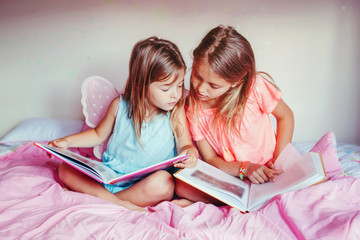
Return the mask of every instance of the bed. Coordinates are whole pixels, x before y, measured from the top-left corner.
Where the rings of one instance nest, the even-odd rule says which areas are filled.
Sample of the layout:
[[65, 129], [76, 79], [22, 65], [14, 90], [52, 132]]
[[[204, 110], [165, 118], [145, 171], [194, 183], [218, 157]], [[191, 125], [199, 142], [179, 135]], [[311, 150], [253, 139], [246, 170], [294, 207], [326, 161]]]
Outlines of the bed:
[[[360, 146], [337, 142], [334, 138], [322, 138], [316, 142], [299, 142], [293, 144], [302, 154], [319, 146], [323, 149], [324, 158], [332, 159], [335, 167], [341, 168], [341, 172], [333, 172], [328, 181], [300, 190], [275, 196], [262, 208], [258, 211], [244, 214], [237, 210], [228, 206], [219, 207], [201, 202], [182, 208], [170, 202], [164, 202], [148, 208], [152, 213], [130, 211], [125, 208], [95, 197], [71, 191], [65, 191], [63, 183], [59, 179], [57, 173], [60, 160], [48, 157], [45, 152], [33, 145], [34, 141], [44, 143], [95, 126], [102, 115], [102, 109], [106, 109], [103, 103], [98, 104], [105, 99], [110, 99], [119, 94], [108, 81], [100, 77], [89, 77], [82, 86], [82, 102], [85, 121], [56, 118], [38, 118], [26, 119], [7, 134], [0, 141], [0, 239], [184, 239], [189, 240], [202, 239], [360, 239]], [[91, 149], [72, 149], [86, 156], [97, 157], [106, 147], [106, 143]]]
[[[33, 141], [45, 143], [49, 140], [80, 131], [85, 123], [81, 120], [36, 118], [25, 120], [1, 140], [0, 147], [0, 213], [0, 239], [360, 239], [360, 233], [360, 177], [360, 146], [337, 142], [337, 155], [344, 172], [328, 181], [302, 190], [287, 193], [273, 197], [260, 211], [244, 214], [227, 206], [219, 207], [199, 202], [185, 208], [180, 207], [169, 202], [164, 202], [152, 207], [153, 213], [134, 212], [101, 199], [72, 191], [64, 191], [63, 186], [57, 175], [57, 168], [60, 163], [58, 159], [50, 158], [41, 150], [33, 145]], [[312, 148], [314, 142], [293, 143], [299, 151], [305, 152]]]

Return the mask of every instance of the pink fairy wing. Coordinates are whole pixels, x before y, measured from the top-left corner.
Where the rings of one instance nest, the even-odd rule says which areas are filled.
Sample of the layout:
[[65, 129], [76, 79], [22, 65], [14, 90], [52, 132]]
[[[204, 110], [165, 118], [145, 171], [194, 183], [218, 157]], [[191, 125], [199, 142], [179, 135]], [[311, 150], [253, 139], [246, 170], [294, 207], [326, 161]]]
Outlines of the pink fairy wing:
[[[119, 93], [112, 83], [106, 79], [102, 77], [98, 76], [92, 76], [85, 79], [81, 87], [82, 98], [81, 101], [83, 108], [83, 113], [85, 117], [85, 122], [83, 130], [96, 127], [105, 115], [107, 111], [108, 107], [113, 99], [119, 96]], [[99, 159], [101, 159], [103, 153], [106, 149], [108, 139], [105, 142], [93, 148], [93, 154]]]
[[108, 107], [111, 102], [115, 97], [119, 96], [118, 92], [111, 82], [104, 78], [99, 76], [91, 76], [84, 81], [81, 88], [82, 97], [81, 102], [83, 106], [83, 113], [85, 117], [85, 121], [88, 126], [94, 128], [99, 123], [106, 113]]

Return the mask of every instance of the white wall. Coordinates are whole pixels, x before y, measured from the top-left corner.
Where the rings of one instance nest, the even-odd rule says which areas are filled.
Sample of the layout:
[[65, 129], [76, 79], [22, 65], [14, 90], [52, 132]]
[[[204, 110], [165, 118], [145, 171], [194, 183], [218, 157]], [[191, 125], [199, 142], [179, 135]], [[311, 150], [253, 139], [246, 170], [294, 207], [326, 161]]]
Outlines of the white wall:
[[183, 1], [97, 0], [80, 1], [66, 0], [2, 0], [0, 4], [0, 77], [1, 81], [0, 98], [1, 119], [0, 136], [4, 135], [22, 120], [31, 117], [55, 117], [82, 118], [80, 99], [80, 87], [83, 80], [90, 75], [100, 75], [110, 80], [121, 90], [126, 80], [128, 72], [128, 62], [132, 46], [139, 40], [154, 35], [172, 40], [180, 47], [189, 68], [191, 64], [191, 52], [208, 30], [220, 24], [233, 25], [251, 42], [255, 52], [259, 70], [268, 72], [283, 91], [283, 98], [294, 111], [296, 119], [294, 141], [315, 141], [328, 130], [334, 131], [339, 141], [360, 144], [360, 93], [359, 69], [360, 55], [360, 1], [342, 0], [252, 0], [231, 0], [227, 1], [187, 0]]

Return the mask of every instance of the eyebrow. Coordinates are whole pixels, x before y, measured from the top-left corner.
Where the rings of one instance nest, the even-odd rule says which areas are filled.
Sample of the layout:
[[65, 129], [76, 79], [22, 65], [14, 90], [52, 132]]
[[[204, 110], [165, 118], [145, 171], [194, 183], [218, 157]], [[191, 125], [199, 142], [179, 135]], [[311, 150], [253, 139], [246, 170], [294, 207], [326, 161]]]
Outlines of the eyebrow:
[[175, 81], [171, 83], [165, 84], [166, 83], [162, 84], [160, 85], [166, 86], [170, 86], [174, 84], [178, 84], [182, 83], [180, 84], [184, 83], [184, 79], [178, 83], [175, 83], [178, 81]]
[[196, 69], [194, 70], [196, 75], [202, 79], [203, 79], [203, 78]]
[[[216, 83], [213, 83], [213, 82], [209, 80], [206, 82], [210, 85], [217, 86], [215, 87], [219, 87], [222, 86]], [[198, 77], [202, 80], [204, 80], [204, 78], [200, 75], [196, 69], [195, 68], [195, 72]]]

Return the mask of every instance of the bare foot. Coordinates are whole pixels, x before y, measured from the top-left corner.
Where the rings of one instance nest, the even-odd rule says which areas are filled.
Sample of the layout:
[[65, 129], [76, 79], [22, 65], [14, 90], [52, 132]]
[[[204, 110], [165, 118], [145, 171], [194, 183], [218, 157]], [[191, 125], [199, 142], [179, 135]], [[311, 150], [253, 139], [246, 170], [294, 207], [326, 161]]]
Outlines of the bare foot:
[[194, 203], [194, 202], [191, 201], [186, 199], [175, 199], [171, 201], [173, 203], [181, 207], [186, 207]]

